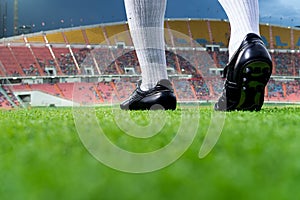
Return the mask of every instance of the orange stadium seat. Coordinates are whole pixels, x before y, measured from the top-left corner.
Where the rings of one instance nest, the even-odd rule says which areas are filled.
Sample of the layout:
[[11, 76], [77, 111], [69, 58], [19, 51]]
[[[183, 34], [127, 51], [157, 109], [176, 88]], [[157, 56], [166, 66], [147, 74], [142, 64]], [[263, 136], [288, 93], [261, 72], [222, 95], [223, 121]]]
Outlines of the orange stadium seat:
[[279, 101], [284, 99], [283, 89], [282, 84], [282, 82], [278, 81], [270, 80], [267, 86], [268, 93], [267, 95], [267, 99], [273, 101]]
[[8, 41], [11, 43], [20, 43], [24, 44], [25, 42], [23, 36], [18, 36], [20, 37], [16, 37], [16, 39]]
[[62, 93], [64, 98], [70, 100], [74, 99], [73, 98], [73, 95], [74, 83], [57, 83], [58, 88], [59, 88]]
[[[222, 47], [227, 47], [230, 35], [230, 26], [228, 22], [224, 21], [209, 21], [209, 25], [210, 24], [213, 41], [212, 42], [221, 46]], [[221, 30], [223, 31], [220, 31]]]
[[56, 31], [58, 32], [47, 33], [46, 35], [47, 39], [50, 44], [64, 44], [66, 43], [64, 39], [63, 35], [61, 31]]
[[105, 37], [103, 32], [100, 26], [98, 26], [96, 27], [86, 28], [85, 30], [88, 40], [90, 44], [105, 44], [106, 40], [105, 42]]
[[16, 92], [21, 91], [31, 91], [32, 90], [30, 86], [27, 84], [23, 84], [19, 85], [12, 85], [11, 87], [12, 91]]
[[[91, 52], [94, 50], [87, 48], [80, 48], [72, 47], [72, 50], [74, 54], [76, 60], [78, 64], [81, 69], [81, 74], [85, 74], [92, 75], [99, 74], [97, 67], [95, 65], [94, 58], [94, 54]], [[89, 69], [89, 71], [86, 70]]]
[[188, 80], [172, 80], [173, 84], [175, 93], [178, 99], [178, 100], [183, 101], [192, 101], [196, 99], [196, 96], [192, 86]]
[[[164, 33], [164, 37], [166, 45], [170, 47], [174, 46], [172, 45], [172, 41], [170, 33], [170, 31], [166, 31]], [[168, 26], [167, 21], [164, 21], [164, 29], [167, 30], [168, 27], [166, 26]]]
[[44, 46], [31, 46], [31, 48], [33, 51], [37, 59], [41, 61], [39, 62], [43, 62], [43, 65], [55, 65], [53, 59], [53, 58], [48, 48]]
[[274, 47], [276, 48], [291, 49], [291, 34], [290, 29], [284, 28], [282, 27], [272, 26], [273, 39], [274, 43]]
[[68, 48], [57, 47], [53, 47], [52, 49], [56, 58], [58, 63], [61, 70], [64, 75], [74, 75], [78, 74], [78, 72], [75, 65], [73, 58]]
[[299, 28], [297, 29], [293, 29], [294, 39], [295, 49], [299, 49], [300, 47], [300, 29]]
[[211, 94], [213, 98], [217, 99], [222, 93], [223, 92], [223, 88], [224, 80], [219, 77], [213, 77], [206, 80], [206, 83], [210, 89]]
[[195, 93], [197, 100], [208, 100], [213, 92], [214, 91], [210, 91], [207, 80], [200, 78], [194, 78], [190, 80], [190, 84], [191, 84]]
[[117, 42], [123, 42], [128, 46], [132, 45], [130, 34], [128, 30], [128, 28], [127, 24], [117, 24], [119, 25], [105, 26], [105, 30], [107, 34], [108, 40], [109, 38], [110, 45], [116, 45]]
[[82, 30], [81, 29], [77, 30], [79, 29], [75, 30], [64, 31], [64, 33], [69, 44], [86, 44]]
[[35, 36], [31, 36], [27, 37], [28, 42], [31, 43], [45, 43], [43, 35], [33, 35]]
[[121, 81], [116, 81], [114, 82], [115, 84], [116, 89], [118, 94], [119, 94], [119, 98], [121, 102], [122, 101], [128, 98], [132, 92], [135, 88], [135, 84], [130, 82], [131, 81], [123, 80]]
[[31, 48], [39, 64], [42, 69], [45, 69], [45, 67], [53, 68], [54, 67], [56, 69], [57, 75], [62, 75], [56, 64], [56, 63], [50, 52], [49, 48], [45, 46], [37, 46], [31, 45]]
[[43, 75], [43, 73], [40, 69], [39, 71], [39, 64], [35, 59], [29, 48], [20, 46], [12, 46], [11, 48], [15, 57], [26, 76], [36, 76]]
[[6, 71], [3, 65], [0, 63], [0, 77], [4, 77], [7, 76]]
[[10, 103], [1, 92], [0, 94], [0, 109], [11, 109], [12, 107], [12, 105]]
[[288, 100], [292, 102], [296, 102], [299, 101], [300, 97], [300, 82], [299, 80], [297, 81], [291, 81], [286, 83], [286, 95]]
[[3, 70], [5, 70], [5, 74], [9, 76], [23, 76], [25, 75], [21, 67], [20, 67], [18, 62], [13, 55], [9, 48], [9, 47], [4, 46], [0, 46], [0, 56], [1, 64], [2, 64], [4, 68]]
[[268, 49], [269, 48], [271, 47], [270, 44], [271, 40], [270, 39], [270, 26], [266, 25], [260, 25], [260, 33], [262, 38], [264, 42]]
[[54, 96], [61, 97], [61, 93], [60, 92], [57, 88], [57, 87], [54, 86], [54, 84], [33, 84], [31, 85], [30, 86], [32, 91], [38, 91], [46, 93]]
[[167, 23], [168, 21], [168, 25], [170, 29], [174, 30], [183, 34], [189, 36], [188, 26], [187, 25], [187, 21], [185, 20], [168, 20]]
[[167, 20], [166, 23], [167, 28], [171, 29], [173, 31], [168, 31], [167, 34], [172, 34], [168, 37], [172, 38], [171, 37], [173, 38], [173, 41], [169, 41], [168, 45], [172, 47], [174, 42], [175, 47], [176, 46], [186, 47], [191, 46], [190, 35], [187, 23], [187, 21], [183, 20], [182, 21], [176, 20]]
[[119, 74], [119, 70], [115, 64], [115, 60], [120, 56], [123, 55], [117, 52], [119, 51], [115, 49], [101, 48], [96, 48], [93, 50], [93, 54], [98, 65], [102, 74]]
[[118, 94], [116, 92], [114, 88], [114, 83], [112, 82], [101, 82], [97, 84], [97, 89], [100, 93], [105, 103], [119, 102]]
[[207, 22], [204, 20], [190, 20], [189, 23], [193, 39], [198, 43], [203, 46], [204, 46], [210, 43], [209, 28], [208, 30]]

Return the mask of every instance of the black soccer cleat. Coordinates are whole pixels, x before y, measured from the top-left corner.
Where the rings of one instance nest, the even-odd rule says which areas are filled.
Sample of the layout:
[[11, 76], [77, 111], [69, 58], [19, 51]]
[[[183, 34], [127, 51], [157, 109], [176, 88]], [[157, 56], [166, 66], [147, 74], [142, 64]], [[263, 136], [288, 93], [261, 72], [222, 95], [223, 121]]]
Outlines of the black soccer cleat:
[[134, 92], [133, 92], [129, 98], [120, 104], [120, 108], [123, 110], [156, 110], [160, 109], [169, 110], [175, 110], [177, 101], [172, 88], [172, 85], [169, 80], [163, 79], [165, 80], [160, 80], [155, 87], [147, 91], [143, 91], [140, 89], [141, 81], [138, 82], [137, 87]]
[[244, 39], [240, 47], [235, 53], [232, 58], [224, 69], [223, 77], [227, 79], [224, 84], [223, 93], [215, 105], [215, 110], [220, 111], [231, 111], [235, 110], [252, 111], [260, 111], [264, 101], [264, 94], [265, 88], [270, 78], [272, 71], [272, 62], [271, 57], [262, 40], [261, 37], [253, 33], [249, 33]]

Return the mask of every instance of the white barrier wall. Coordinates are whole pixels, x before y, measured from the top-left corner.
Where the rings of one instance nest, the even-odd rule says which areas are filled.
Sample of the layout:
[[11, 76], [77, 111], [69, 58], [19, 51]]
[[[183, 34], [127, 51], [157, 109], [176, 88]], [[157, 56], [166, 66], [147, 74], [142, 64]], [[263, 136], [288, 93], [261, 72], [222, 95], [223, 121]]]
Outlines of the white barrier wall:
[[59, 107], [63, 107], [78, 106], [78, 104], [76, 103], [71, 102], [73, 101], [68, 100], [58, 97], [54, 96], [38, 91], [27, 91], [25, 92], [15, 92], [15, 95], [19, 95], [17, 96], [24, 95], [29, 95], [30, 97], [30, 106], [34, 107], [41, 106], [47, 107], [51, 105], [54, 106]]

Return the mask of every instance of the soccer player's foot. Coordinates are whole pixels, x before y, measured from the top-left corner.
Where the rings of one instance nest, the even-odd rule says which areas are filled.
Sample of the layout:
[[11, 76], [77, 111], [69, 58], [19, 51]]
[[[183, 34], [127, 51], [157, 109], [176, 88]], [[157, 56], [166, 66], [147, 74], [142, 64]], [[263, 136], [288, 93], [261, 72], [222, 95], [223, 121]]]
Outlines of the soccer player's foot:
[[172, 86], [172, 85], [169, 80], [164, 79], [159, 81], [154, 88], [151, 89], [146, 91], [141, 90], [140, 85], [141, 85], [141, 81], [138, 82], [136, 90], [133, 92], [129, 98], [120, 104], [120, 108], [124, 110], [153, 110], [160, 109], [171, 110], [175, 110], [176, 108], [176, 98], [173, 91]]
[[249, 33], [244, 39], [241, 45], [227, 65], [224, 70], [224, 79], [226, 76], [226, 80], [224, 84], [223, 93], [215, 105], [215, 110], [220, 111], [247, 110], [250, 111], [259, 111], [264, 103], [264, 95], [265, 87], [271, 75], [272, 71], [272, 61], [269, 53], [260, 37], [253, 33]]

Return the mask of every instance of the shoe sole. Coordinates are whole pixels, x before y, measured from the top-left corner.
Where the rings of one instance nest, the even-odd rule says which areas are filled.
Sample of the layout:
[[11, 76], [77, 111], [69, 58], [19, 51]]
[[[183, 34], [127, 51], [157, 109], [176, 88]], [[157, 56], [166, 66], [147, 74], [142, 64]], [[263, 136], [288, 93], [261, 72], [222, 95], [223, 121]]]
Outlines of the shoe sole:
[[241, 79], [239, 81], [240, 89], [241, 93], [239, 102], [236, 108], [238, 110], [257, 111], [261, 110], [261, 108], [264, 102], [264, 98], [265, 88], [268, 82], [271, 75], [272, 66], [270, 66], [267, 62], [261, 61], [255, 61], [245, 65], [242, 69], [241, 75]]

